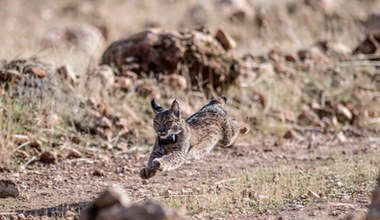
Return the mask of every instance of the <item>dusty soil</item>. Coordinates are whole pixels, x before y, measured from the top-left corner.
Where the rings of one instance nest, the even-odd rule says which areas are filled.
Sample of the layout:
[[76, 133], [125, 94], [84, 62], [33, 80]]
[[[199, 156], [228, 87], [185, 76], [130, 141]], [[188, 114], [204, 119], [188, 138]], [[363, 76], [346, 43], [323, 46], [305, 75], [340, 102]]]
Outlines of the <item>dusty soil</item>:
[[[63, 217], [68, 209], [76, 213], [89, 205], [90, 201], [108, 186], [119, 185], [125, 188], [134, 203], [148, 198], [161, 201], [167, 201], [174, 197], [194, 197], [211, 196], [221, 190], [240, 190], [239, 186], [229, 183], [241, 178], [242, 173], [256, 171], [275, 167], [283, 169], [294, 168], [301, 170], [306, 169], [315, 169], [315, 166], [323, 166], [338, 160], [342, 156], [349, 161], [355, 155], [379, 154], [380, 138], [363, 137], [350, 139], [345, 143], [340, 143], [334, 136], [316, 136], [314, 141], [288, 141], [281, 143], [277, 143], [269, 139], [257, 139], [250, 142], [241, 141], [231, 148], [217, 148], [202, 160], [190, 161], [174, 172], [161, 173], [157, 176], [147, 181], [140, 180], [137, 173], [147, 160], [148, 152], [141, 151], [112, 153], [98, 155], [95, 159], [85, 158], [64, 160], [55, 165], [44, 166], [37, 164], [30, 169], [5, 175], [17, 180], [21, 190], [21, 199], [0, 199], [0, 208], [4, 214], [22, 213], [36, 216], [43, 215], [59, 217]], [[295, 219], [333, 219], [342, 218], [354, 212], [362, 212], [369, 203], [368, 193], [364, 193], [353, 198], [333, 199], [319, 198], [304, 205], [293, 203], [284, 204], [276, 208], [269, 207], [259, 211], [241, 210], [232, 206], [230, 212], [224, 213], [217, 209], [199, 209], [190, 211], [187, 215], [195, 219], [200, 218], [213, 219], [219, 216], [228, 219], [266, 219], [270, 218]], [[178, 204], [179, 208], [186, 209], [186, 204]], [[95, 170], [100, 171], [101, 175], [93, 175]], [[379, 165], [377, 160], [372, 169]]]

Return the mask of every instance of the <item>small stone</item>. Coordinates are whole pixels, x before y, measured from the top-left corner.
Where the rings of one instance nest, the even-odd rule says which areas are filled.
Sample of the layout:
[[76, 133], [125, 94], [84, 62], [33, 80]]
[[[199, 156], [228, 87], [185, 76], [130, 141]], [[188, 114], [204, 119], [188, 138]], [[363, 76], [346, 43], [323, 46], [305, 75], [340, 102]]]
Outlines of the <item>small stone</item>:
[[106, 175], [105, 171], [104, 171], [100, 169], [97, 169], [93, 171], [92, 175], [97, 176], [101, 177], [99, 176], [105, 176]]
[[236, 48], [236, 41], [232, 39], [232, 37], [227, 33], [219, 29], [218, 29], [216, 34], [215, 39], [221, 44], [224, 49], [228, 51], [229, 50]]
[[249, 125], [245, 123], [241, 123], [240, 126], [239, 130], [240, 134], [247, 134], [249, 131], [250, 130], [250, 126]]
[[310, 196], [312, 198], [316, 199], [320, 199], [320, 197], [316, 192], [309, 190], [308, 191], [308, 196]]
[[40, 156], [40, 160], [42, 163], [49, 164], [55, 164], [57, 161], [57, 154], [51, 151], [47, 151], [43, 152]]
[[125, 91], [129, 90], [132, 86], [132, 82], [131, 79], [124, 77], [115, 77], [117, 87], [121, 89], [121, 90], [125, 90]]
[[30, 147], [38, 150], [39, 151], [43, 150], [41, 148], [41, 143], [35, 139], [33, 139], [30, 143]]
[[76, 214], [73, 212], [69, 210], [66, 211], [64, 216], [67, 218], [74, 217]]
[[348, 121], [352, 119], [353, 117], [353, 115], [349, 109], [345, 106], [341, 104], [338, 104], [337, 106], [337, 110], [338, 116], [344, 120], [344, 119]]
[[161, 82], [164, 86], [173, 91], [184, 91], [187, 87], [187, 82], [186, 78], [180, 75], [174, 74], [169, 74], [171, 75], [166, 75], [161, 78]]
[[26, 220], [35, 220], [35, 218], [31, 215], [27, 215], [26, 218]]
[[2, 69], [0, 69], [0, 81], [5, 81], [16, 82], [20, 80], [21, 79], [21, 75], [18, 71], [14, 70]]
[[60, 76], [62, 80], [65, 80], [72, 84], [75, 84], [77, 82], [77, 78], [75, 73], [70, 66], [66, 65], [65, 65], [58, 68], [57, 71]]
[[30, 73], [35, 76], [39, 78], [44, 78], [46, 76], [46, 72], [42, 69], [37, 67], [32, 67], [31, 69], [30, 67], [29, 73]]
[[9, 180], [0, 180], [0, 198], [14, 197], [15, 198], [19, 197], [19, 189], [17, 185], [13, 181]]
[[302, 135], [297, 132], [298, 131], [292, 130], [288, 130], [283, 136], [284, 139], [294, 139], [301, 140], [303, 139]]
[[342, 143], [347, 142], [347, 138], [346, 137], [342, 131], [340, 131], [337, 135], [337, 139]]
[[18, 220], [26, 220], [26, 216], [25, 218], [24, 214], [18, 214], [17, 217]]
[[67, 158], [80, 158], [82, 157], [82, 153], [79, 151], [75, 149], [71, 149], [73, 148], [69, 149], [68, 150]]
[[106, 117], [100, 117], [102, 118], [98, 119], [96, 123], [98, 127], [100, 127], [104, 129], [111, 129], [112, 127], [112, 122]]

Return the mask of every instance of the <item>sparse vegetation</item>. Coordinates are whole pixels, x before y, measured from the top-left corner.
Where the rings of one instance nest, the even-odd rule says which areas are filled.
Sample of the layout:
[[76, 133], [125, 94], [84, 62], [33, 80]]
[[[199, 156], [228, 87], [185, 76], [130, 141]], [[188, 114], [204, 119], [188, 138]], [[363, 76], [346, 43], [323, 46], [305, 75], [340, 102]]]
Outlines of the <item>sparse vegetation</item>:
[[[171, 206], [185, 209], [192, 215], [203, 213], [208, 213], [215, 217], [219, 216], [223, 216], [227, 213], [232, 214], [240, 214], [265, 213], [270, 210], [286, 209], [287, 207], [298, 206], [305, 206], [317, 203], [341, 201], [342, 202], [358, 201], [367, 199], [373, 187], [374, 180], [377, 174], [376, 167], [379, 163], [376, 158], [380, 155], [377, 153], [370, 156], [364, 154], [351, 155], [351, 156], [335, 154], [324, 160], [309, 161], [309, 163], [300, 165], [293, 164], [285, 167], [281, 164], [276, 164], [272, 166], [247, 169], [234, 174], [231, 178], [199, 186], [198, 184], [185, 186], [195, 191], [188, 193], [184, 190], [159, 198]], [[309, 196], [309, 191], [316, 192], [318, 197]]]

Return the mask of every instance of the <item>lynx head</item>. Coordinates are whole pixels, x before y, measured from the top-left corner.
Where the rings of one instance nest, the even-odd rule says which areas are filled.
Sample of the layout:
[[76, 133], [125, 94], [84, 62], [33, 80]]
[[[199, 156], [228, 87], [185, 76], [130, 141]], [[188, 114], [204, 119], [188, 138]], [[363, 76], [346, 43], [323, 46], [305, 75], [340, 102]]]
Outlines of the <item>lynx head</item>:
[[173, 102], [170, 109], [165, 109], [162, 107], [153, 99], [151, 102], [151, 105], [153, 109], [156, 114], [153, 120], [153, 127], [160, 139], [171, 139], [175, 140], [177, 134], [179, 134], [182, 130], [181, 118], [181, 114], [178, 102], [175, 99]]

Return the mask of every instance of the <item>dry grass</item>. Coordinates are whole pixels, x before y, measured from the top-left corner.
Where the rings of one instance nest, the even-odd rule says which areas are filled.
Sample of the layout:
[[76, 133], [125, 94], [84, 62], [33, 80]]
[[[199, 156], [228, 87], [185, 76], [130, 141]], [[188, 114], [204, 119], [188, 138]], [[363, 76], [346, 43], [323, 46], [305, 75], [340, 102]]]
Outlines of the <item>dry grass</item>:
[[[229, 179], [225, 179], [213, 184], [199, 185], [186, 185], [186, 187], [194, 189], [193, 193], [183, 193], [179, 192], [160, 199], [172, 207], [185, 209], [190, 216], [204, 216], [205, 212], [214, 217], [222, 217], [240, 215], [245, 215], [249, 216], [255, 213], [264, 213], [270, 210], [278, 210], [299, 205], [304, 206], [317, 202], [332, 202], [351, 203], [357, 201], [368, 199], [373, 188], [378, 170], [376, 169], [380, 163], [377, 159], [380, 155], [378, 152], [371, 155], [364, 154], [360, 154], [348, 156], [336, 153], [327, 157], [328, 159], [320, 161], [311, 161], [306, 164], [286, 166], [281, 165], [281, 164], [266, 168], [252, 168], [235, 174], [233, 178]], [[313, 197], [309, 195], [309, 190], [318, 194], [320, 198]]]

